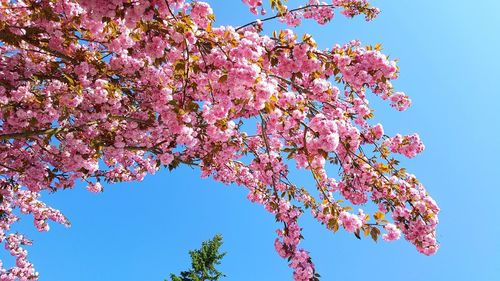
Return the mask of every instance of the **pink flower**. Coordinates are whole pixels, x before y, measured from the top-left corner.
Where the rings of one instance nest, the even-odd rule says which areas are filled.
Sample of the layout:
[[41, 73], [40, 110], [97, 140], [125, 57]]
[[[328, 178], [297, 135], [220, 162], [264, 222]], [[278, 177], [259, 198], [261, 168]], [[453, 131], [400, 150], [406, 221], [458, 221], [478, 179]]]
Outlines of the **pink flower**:
[[249, 6], [250, 6], [250, 11], [255, 14], [257, 15], [257, 7], [262, 6], [262, 0], [243, 0], [241, 1]]
[[194, 2], [192, 5], [191, 16], [193, 20], [199, 27], [203, 28], [207, 28], [210, 22], [209, 18], [211, 18], [209, 16], [213, 14], [213, 12], [211, 8], [207, 3], [203, 2]]
[[387, 241], [392, 241], [397, 240], [399, 239], [401, 235], [401, 231], [398, 229], [396, 225], [389, 223], [384, 227], [387, 232], [387, 233], [382, 236], [383, 239]]
[[90, 192], [97, 193], [103, 192], [103, 188], [101, 184], [98, 182], [96, 183], [89, 183], [87, 187], [87, 188]]
[[342, 211], [339, 216], [339, 221], [348, 232], [354, 232], [361, 228], [362, 224], [362, 222], [360, 218], [356, 215], [349, 213], [345, 211]]
[[399, 111], [403, 111], [407, 109], [411, 104], [411, 101], [406, 94], [405, 94], [401, 92], [397, 92], [390, 96], [391, 103], [392, 101], [391, 106], [395, 108]]
[[412, 158], [424, 151], [425, 147], [418, 134], [415, 134], [403, 136], [399, 134], [395, 136], [386, 140], [384, 144], [388, 146], [392, 152], [399, 153], [404, 155], [409, 158]]

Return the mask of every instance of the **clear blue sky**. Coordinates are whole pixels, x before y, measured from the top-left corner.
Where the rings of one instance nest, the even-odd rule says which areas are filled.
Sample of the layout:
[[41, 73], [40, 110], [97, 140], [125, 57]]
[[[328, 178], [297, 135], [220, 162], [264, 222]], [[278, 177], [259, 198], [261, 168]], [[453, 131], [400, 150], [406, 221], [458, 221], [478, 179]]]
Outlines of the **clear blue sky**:
[[[380, 242], [376, 244], [367, 239], [360, 241], [343, 231], [333, 235], [306, 215], [303, 220], [305, 240], [303, 244], [310, 252], [324, 280], [425, 280], [429, 281], [440, 280], [500, 280], [500, 184], [497, 178], [500, 174], [500, 92], [499, 88], [500, 2], [496, 0], [465, 1], [461, 0], [373, 1], [383, 12], [374, 22], [367, 23], [360, 19], [349, 20], [339, 16], [328, 26], [305, 25], [297, 31], [312, 33], [320, 46], [325, 48], [354, 39], [367, 43], [383, 43], [384, 51], [400, 61], [401, 77], [394, 85], [409, 94], [414, 106], [402, 114], [379, 102], [373, 103], [377, 109], [376, 120], [384, 124], [389, 134], [418, 132], [425, 142], [427, 150], [414, 160], [404, 162], [409, 171], [417, 175], [442, 208], [438, 236], [441, 246], [439, 253], [432, 257], [423, 256], [404, 240], [393, 243]], [[230, 277], [225, 280], [291, 280], [291, 271], [274, 250], [275, 230], [278, 226], [262, 207], [247, 202], [245, 189], [200, 179], [198, 171], [183, 167], [172, 173], [163, 171], [139, 183], [108, 185], [104, 194], [98, 195], [87, 193], [82, 185], [73, 190], [44, 196], [45, 200], [61, 210], [71, 219], [73, 226], [69, 229], [53, 224], [50, 233], [35, 233], [28, 217], [20, 225], [37, 243], [29, 249], [31, 257], [41, 275], [41, 281], [86, 281], [133, 280], [158, 281], [189, 266], [188, 250], [199, 247], [200, 242], [220, 232], [224, 237], [224, 250], [228, 252], [220, 268]], [[210, 1], [217, 15], [217, 23], [238, 25], [250, 21], [253, 17], [239, 1]], [[298, 174], [299, 181], [310, 184], [308, 177]], [[290, 7], [299, 2], [290, 0]]]

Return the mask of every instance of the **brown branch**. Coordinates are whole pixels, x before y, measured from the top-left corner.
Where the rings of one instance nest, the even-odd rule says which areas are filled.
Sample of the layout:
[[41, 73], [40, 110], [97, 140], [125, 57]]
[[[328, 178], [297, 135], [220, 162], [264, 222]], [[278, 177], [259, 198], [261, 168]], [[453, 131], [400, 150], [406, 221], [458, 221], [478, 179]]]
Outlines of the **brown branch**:
[[271, 20], [276, 18], [281, 17], [287, 14], [288, 13], [290, 13], [298, 11], [307, 9], [313, 7], [335, 7], [335, 5], [331, 4], [315, 4], [311, 5], [307, 5], [303, 7], [296, 8], [285, 12], [281, 14], [279, 13], [273, 16], [266, 18], [253, 21], [249, 23], [243, 25], [235, 29], [237, 31], [248, 26], [255, 25], [258, 21], [263, 22]]

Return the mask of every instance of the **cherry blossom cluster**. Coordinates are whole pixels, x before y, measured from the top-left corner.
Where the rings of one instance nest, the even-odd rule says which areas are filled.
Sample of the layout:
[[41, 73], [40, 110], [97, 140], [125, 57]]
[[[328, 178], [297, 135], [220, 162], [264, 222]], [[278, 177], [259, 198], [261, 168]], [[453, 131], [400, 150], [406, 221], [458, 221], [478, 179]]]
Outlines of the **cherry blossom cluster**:
[[298, 223], [298, 219], [301, 213], [301, 210], [291, 205], [289, 201], [281, 199], [277, 202], [270, 201], [277, 204], [277, 208], [269, 205], [268, 209], [272, 212], [277, 209], [276, 217], [280, 221], [284, 223], [285, 227], [277, 230], [278, 237], [275, 241], [275, 248], [279, 255], [283, 258], [289, 259], [290, 263], [290, 267], [294, 270], [294, 275], [293, 273], [294, 280], [314, 280], [318, 277], [315, 273], [314, 266], [308, 252], [298, 247], [298, 245], [301, 239], [301, 229]]
[[396, 152], [397, 153], [402, 154], [409, 158], [413, 158], [424, 150], [425, 148], [424, 144], [422, 143], [418, 134], [414, 134], [405, 136], [398, 134], [393, 137], [389, 138], [383, 143], [388, 146], [392, 152]]
[[[353, 17], [360, 14], [364, 14], [367, 21], [374, 19], [380, 12], [377, 8], [371, 7], [369, 3], [365, 0], [333, 0], [331, 3], [323, 2], [319, 0], [309, 0], [305, 6], [289, 10], [287, 6], [281, 3], [285, 1], [270, 1], [275, 4], [271, 6], [276, 8], [280, 17], [280, 21], [286, 23], [288, 26], [295, 27], [301, 24], [302, 18], [315, 20], [319, 24], [325, 24], [331, 21], [334, 16], [334, 10], [337, 8], [342, 8], [341, 13], [348, 17]], [[254, 5], [250, 5], [252, 11], [255, 11]]]
[[[16, 233], [14, 234], [10, 234], [1, 241], [5, 244], [5, 248], [16, 260], [16, 265], [8, 270], [3, 269], [3, 265], [0, 271], [0, 280], [10, 281], [21, 280], [33, 280], [38, 278], [38, 274], [35, 270], [33, 264], [27, 260], [28, 251], [21, 246], [26, 245], [32, 245], [31, 241], [27, 239], [22, 235]], [[2, 265], [1, 261], [0, 265]]]
[[382, 236], [384, 240], [389, 241], [399, 240], [401, 234], [401, 230], [398, 229], [396, 225], [389, 223], [384, 227], [387, 232], [387, 233]]
[[375, 7], [371, 7], [368, 0], [332, 0], [332, 3], [337, 6], [343, 7], [344, 9], [341, 13], [349, 17], [353, 17], [357, 15], [364, 14], [366, 19], [370, 20], [376, 17], [380, 13], [379, 9]]
[[69, 226], [69, 221], [64, 217], [60, 211], [46, 206], [43, 202], [39, 201], [39, 193], [23, 189], [4, 179], [0, 179], [0, 198], [2, 199], [0, 205], [0, 212], [1, 216], [0, 223], [0, 242], [4, 244], [5, 248], [15, 259], [15, 266], [7, 270], [0, 266], [0, 280], [32, 280], [38, 278], [38, 274], [35, 270], [33, 264], [27, 259], [28, 251], [22, 247], [33, 243], [20, 233], [8, 233], [11, 229], [11, 225], [21, 218], [13, 212], [17, 210], [22, 214], [28, 214], [33, 216], [34, 224], [38, 231], [49, 231], [48, 221], [51, 220]]
[[[289, 9], [279, 0], [269, 1], [276, 15], [238, 27], [214, 25], [215, 13], [208, 4], [200, 1], [57, 0], [45, 1], [24, 0], [20, 1], [1, 1], [0, 22], [0, 241], [17, 262], [13, 268], [0, 268], [0, 280], [36, 280], [38, 276], [23, 247], [31, 243], [11, 227], [22, 217], [15, 212], [33, 216], [35, 226], [40, 232], [49, 230], [48, 220], [69, 226], [68, 221], [60, 212], [45, 205], [39, 198], [41, 193], [73, 188], [77, 182], [85, 182], [90, 192], [101, 193], [107, 184], [139, 180], [162, 169], [174, 170], [180, 165], [198, 167], [202, 177], [210, 177], [225, 184], [235, 184], [248, 189], [248, 200], [264, 207], [283, 226], [278, 229], [275, 247], [280, 256], [288, 260], [295, 280], [319, 280], [310, 254], [299, 245], [302, 238], [299, 217], [308, 212], [333, 233], [342, 228], [358, 237], [369, 236], [376, 241], [379, 236], [388, 242], [403, 237], [424, 254], [434, 254], [439, 247], [436, 238], [439, 208], [418, 180], [399, 166], [395, 154], [414, 157], [425, 149], [417, 134], [386, 136], [382, 124], [373, 122], [374, 115], [367, 98], [372, 94], [390, 102], [390, 106], [400, 111], [407, 109], [411, 102], [405, 94], [394, 90], [392, 83], [398, 76], [397, 64], [381, 52], [381, 45], [363, 46], [357, 41], [334, 45], [332, 49], [320, 49], [310, 34], [299, 35], [289, 29], [274, 32], [272, 36], [262, 34], [262, 26], [266, 21], [277, 18], [295, 27], [304, 18], [311, 18], [322, 24], [332, 20], [337, 10], [349, 17], [362, 14], [369, 20], [379, 13], [365, 0], [340, 0], [331, 2], [307, 1], [301, 8]], [[299, 188], [290, 176], [292, 168], [311, 175], [315, 185]], [[353, 207], [371, 202], [378, 208], [376, 213], [352, 212]], [[253, 13], [265, 5], [261, 1], [244, 0]]]
[[262, 6], [262, 0], [242, 0], [242, 2], [246, 4], [250, 7], [250, 11], [255, 14], [257, 14], [257, 8]]

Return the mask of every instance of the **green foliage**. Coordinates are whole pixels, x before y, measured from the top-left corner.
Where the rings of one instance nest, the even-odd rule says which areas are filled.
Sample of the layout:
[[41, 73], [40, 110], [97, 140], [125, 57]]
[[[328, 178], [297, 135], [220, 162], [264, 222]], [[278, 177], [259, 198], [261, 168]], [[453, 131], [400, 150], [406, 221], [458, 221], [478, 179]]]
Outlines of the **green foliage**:
[[211, 240], [205, 241], [202, 244], [201, 249], [188, 251], [191, 257], [191, 269], [187, 271], [182, 271], [179, 276], [174, 274], [170, 274], [171, 281], [215, 281], [226, 276], [215, 268], [215, 266], [220, 264], [221, 259], [225, 256], [226, 253], [219, 253], [219, 249], [222, 244], [222, 235], [216, 235]]

